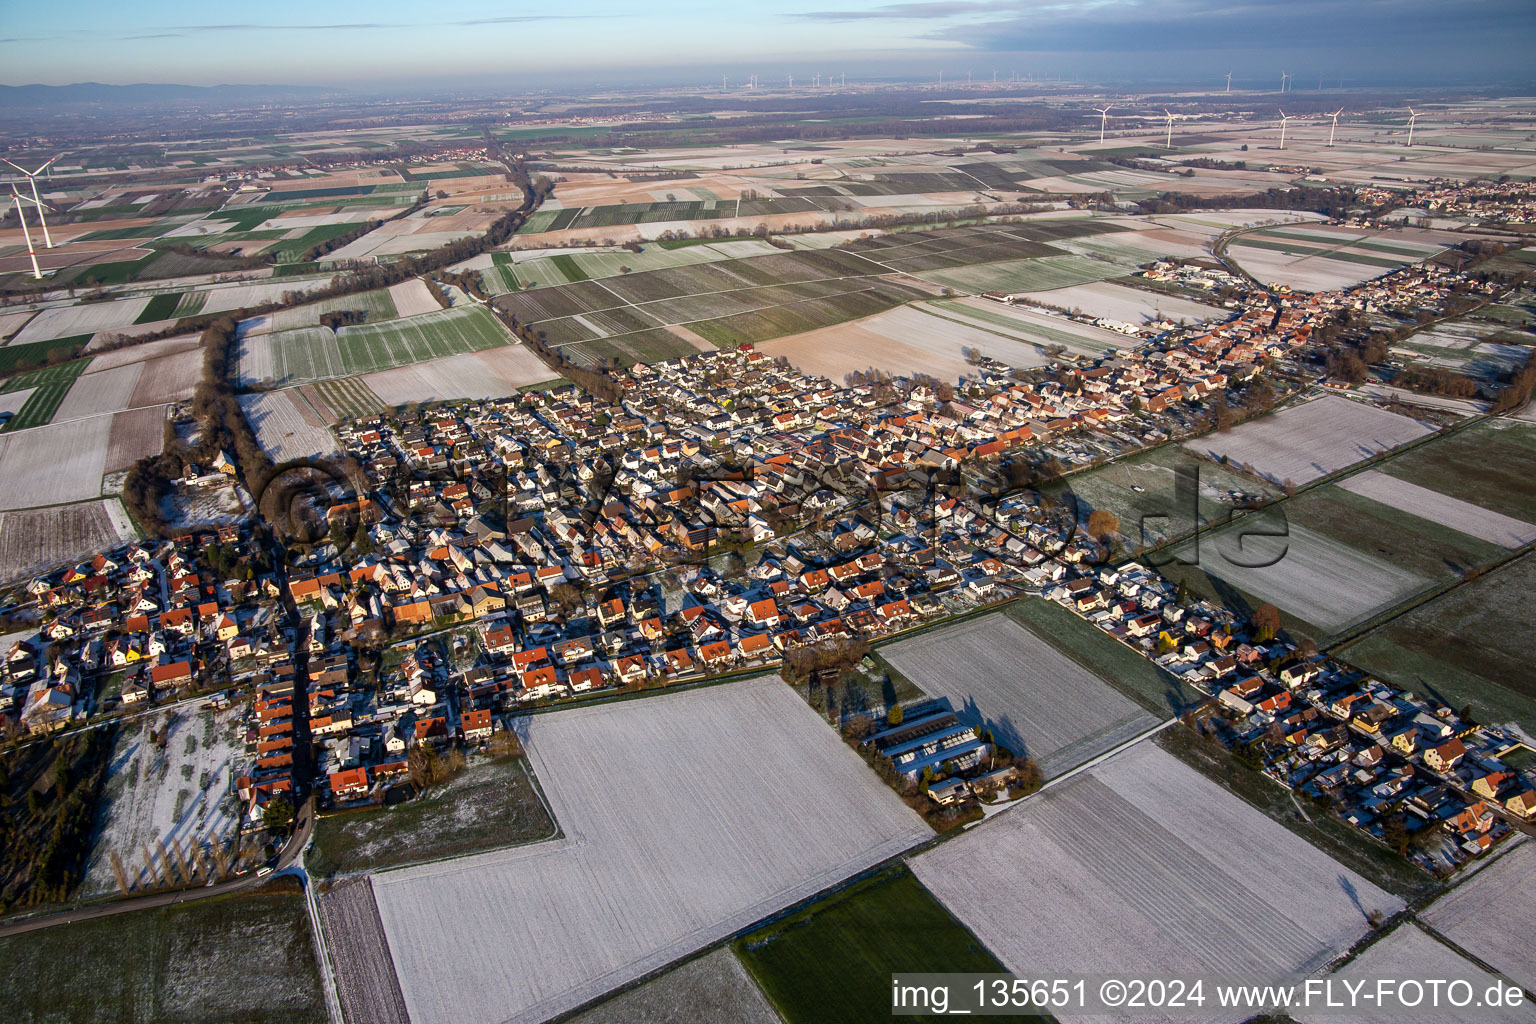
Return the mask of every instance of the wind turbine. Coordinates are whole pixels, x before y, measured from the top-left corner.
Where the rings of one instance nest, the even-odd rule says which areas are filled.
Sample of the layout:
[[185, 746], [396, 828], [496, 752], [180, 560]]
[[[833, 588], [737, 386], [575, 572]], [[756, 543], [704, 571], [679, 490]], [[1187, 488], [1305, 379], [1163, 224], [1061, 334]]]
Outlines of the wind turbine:
[[1408, 138], [1406, 144], [1407, 146], [1411, 147], [1413, 139], [1414, 127], [1415, 122], [1418, 115], [1414, 112], [1412, 108], [1408, 107], [1410, 113]]
[[41, 211], [44, 207], [40, 200], [36, 183], [37, 177], [45, 172], [62, 154], [58, 154], [33, 171], [28, 171], [7, 158], [5, 162], [30, 179], [33, 204], [39, 208], [39, 219], [42, 223], [46, 248], [53, 248], [51, 238]]
[[1165, 147], [1170, 150], [1173, 148], [1171, 144], [1171, 132], [1174, 119], [1174, 115], [1165, 108], [1165, 115], [1167, 116], [1166, 127], [1167, 133]]
[[1287, 91], [1287, 84], [1291, 76], [1286, 72], [1282, 71], [1281, 90], [1279, 90], [1283, 93]]
[[39, 218], [44, 205], [37, 201], [28, 199], [20, 194], [13, 185], [12, 192], [19, 220], [25, 239], [34, 274], [34, 279], [41, 280], [43, 276], [40, 271], [31, 237], [25, 221], [23, 202], [31, 202], [39, 209]]
[[1101, 114], [1101, 134], [1100, 139], [1101, 145], [1105, 140], [1105, 131], [1107, 124], [1107, 115], [1112, 105], [1108, 105], [1104, 108], [1091, 108]]
[[1327, 145], [1330, 149], [1334, 144], [1334, 139], [1339, 117], [1343, 109], [1342, 107], [1331, 115], [1332, 121], [1332, 125], [1330, 131], [1329, 141]]
[[1226, 87], [1225, 92], [1230, 93], [1231, 86], [1232, 72], [1229, 71], [1226, 75]]
[[788, 87], [791, 91], [794, 86], [793, 77], [792, 72], [788, 76]]
[[1287, 123], [1290, 117], [1284, 114], [1283, 110], [1280, 110], [1281, 118], [1281, 131], [1279, 149], [1284, 150]]

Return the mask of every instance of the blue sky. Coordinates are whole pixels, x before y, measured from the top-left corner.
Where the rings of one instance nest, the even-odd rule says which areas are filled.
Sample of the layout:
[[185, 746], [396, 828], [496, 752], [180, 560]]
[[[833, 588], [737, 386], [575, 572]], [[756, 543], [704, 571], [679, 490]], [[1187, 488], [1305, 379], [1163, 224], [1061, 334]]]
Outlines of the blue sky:
[[822, 71], [899, 74], [1032, 71], [1110, 79], [1235, 71], [1258, 84], [1287, 66], [1304, 83], [1320, 72], [1359, 80], [1455, 74], [1519, 74], [1527, 68], [1536, 38], [1536, 3], [1531, 0], [1030, 0], [821, 0], [629, 2], [574, 0], [510, 4], [463, 0], [441, 4], [348, 0], [221, 5], [165, 0], [107, 3], [83, 0], [61, 7], [11, 2], [0, 7], [0, 80], [7, 84], [78, 82], [265, 83], [399, 85], [414, 82], [517, 80], [547, 75], [612, 83], [628, 72], [667, 73], [680, 80], [757, 72], [765, 78]]

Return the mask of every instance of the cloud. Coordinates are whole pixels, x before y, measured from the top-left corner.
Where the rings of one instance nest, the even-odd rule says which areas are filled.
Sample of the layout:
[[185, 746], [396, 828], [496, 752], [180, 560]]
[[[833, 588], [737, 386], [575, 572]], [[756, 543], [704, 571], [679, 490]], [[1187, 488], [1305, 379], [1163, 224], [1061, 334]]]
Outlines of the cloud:
[[945, 19], [968, 14], [1016, 10], [1026, 5], [1014, 2], [990, 2], [986, 0], [937, 0], [937, 2], [893, 4], [870, 9], [799, 12], [788, 15], [794, 19], [824, 21], [899, 20], [922, 20]]

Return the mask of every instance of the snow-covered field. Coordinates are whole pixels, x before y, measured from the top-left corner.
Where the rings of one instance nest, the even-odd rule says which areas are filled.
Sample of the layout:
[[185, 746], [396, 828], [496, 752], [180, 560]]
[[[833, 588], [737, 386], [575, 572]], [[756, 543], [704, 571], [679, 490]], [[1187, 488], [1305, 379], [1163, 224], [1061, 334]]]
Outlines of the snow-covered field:
[[144, 367], [143, 363], [131, 363], [104, 370], [82, 374], [73, 382], [50, 422], [58, 423], [108, 412], [118, 412], [129, 408], [134, 391]]
[[417, 277], [390, 287], [389, 294], [399, 316], [406, 317], [435, 311], [441, 308], [437, 300], [433, 297], [426, 284]]
[[1526, 839], [1427, 909], [1420, 918], [1466, 951], [1530, 990], [1536, 987], [1536, 958], [1532, 952], [1530, 925], [1536, 918], [1536, 890], [1529, 884], [1536, 870], [1536, 842]]
[[1138, 326], [1155, 319], [1187, 320], [1194, 322], [1215, 318], [1225, 319], [1231, 315], [1229, 311], [1176, 296], [1159, 294], [1110, 282], [1098, 282], [1049, 291], [1029, 293], [1028, 298], [1059, 308], [1080, 309], [1087, 314]]
[[1340, 482], [1339, 487], [1430, 521], [1439, 523], [1460, 532], [1512, 550], [1536, 541], [1536, 526], [1520, 520], [1374, 470], [1366, 470]]
[[1046, 641], [1004, 615], [988, 615], [893, 644], [881, 651], [886, 660], [931, 697], [946, 697], [964, 721], [992, 731], [998, 742], [1017, 753], [1027, 753], [1037, 761], [1047, 777], [1057, 776], [1157, 724], [1157, 719]]
[[97, 501], [0, 513], [0, 580], [20, 579], [46, 568], [115, 548], [137, 535], [117, 498]]
[[[147, 842], [157, 856], [156, 841], [178, 839], [185, 850], [189, 843], [233, 839], [238, 821], [238, 799], [233, 790], [233, 771], [243, 763], [243, 730], [238, 709], [216, 712], [187, 708], [135, 718], [123, 726], [116, 742], [103, 795], [104, 823], [87, 868], [85, 888], [88, 893], [114, 892], [118, 889], [108, 853], [115, 848], [132, 882], [144, 867], [141, 845]], [[149, 739], [151, 731], [167, 734], [163, 749]]]
[[1360, 402], [1328, 395], [1240, 425], [1225, 433], [1212, 433], [1185, 443], [1188, 448], [1217, 459], [1225, 455], [1229, 462], [1242, 464], [1275, 481], [1304, 484], [1365, 459], [1432, 433], [1434, 428], [1419, 421]]
[[785, 683], [771, 677], [619, 704], [524, 718], [530, 755], [566, 839], [379, 874], [373, 877], [375, 895], [413, 1024], [542, 1021], [636, 978], [919, 842], [932, 833]]
[[277, 463], [299, 458], [328, 456], [336, 451], [335, 439], [325, 427], [309, 423], [295, 402], [304, 400], [289, 390], [238, 395], [240, 405], [256, 434], [259, 443]]
[[[1315, 971], [1368, 931], [1371, 911], [1389, 915], [1404, 905], [1149, 741], [1144, 742], [916, 857], [911, 864], [920, 880], [1013, 971], [1028, 977], [1052, 977], [1052, 973], [1155, 977], [1198, 971], [1261, 983], [1284, 974]], [[1252, 1014], [1208, 1012], [1177, 1019], [1244, 1020]]]
[[[1398, 603], [1430, 585], [1431, 580], [1317, 532], [1291, 522], [1280, 537], [1266, 534], [1277, 526], [1266, 518], [1263, 525], [1245, 519], [1217, 532], [1200, 535], [1197, 564], [1204, 571], [1333, 635]], [[1176, 552], [1180, 560], [1195, 561], [1194, 542], [1179, 547]]]
[[0, 489], [0, 509], [13, 509], [83, 500], [99, 496], [113, 419], [110, 412], [86, 418], [41, 426], [0, 436], [0, 478], [6, 485]]
[[149, 303], [148, 297], [49, 308], [42, 310], [13, 337], [9, 344], [18, 344], [93, 333], [131, 325]]
[[524, 345], [510, 345], [478, 353], [462, 353], [364, 375], [360, 379], [388, 405], [398, 405], [414, 401], [504, 397], [514, 393], [522, 386], [551, 379], [556, 375]]
[[[1426, 933], [1411, 922], [1405, 922], [1384, 938], [1376, 942], [1334, 975], [1341, 982], [1334, 989], [1342, 993], [1342, 984], [1366, 984], [1366, 991], [1375, 993], [1377, 980], [1393, 981], [1438, 979], [1466, 981], [1472, 985], [1472, 991], [1478, 1000], [1498, 979]], [[1471, 1005], [1459, 1009], [1443, 999], [1434, 1009], [1433, 1016], [1437, 1024], [1527, 1024], [1535, 1018], [1528, 1004], [1520, 1007]], [[1361, 1005], [1350, 1009], [1347, 1018], [1355, 1024], [1397, 1024], [1406, 1018], [1399, 1008]], [[1300, 1024], [1327, 1024], [1341, 1020], [1336, 1011], [1311, 1013], [1299, 1009], [1291, 1014]], [[1453, 993], [1456, 1000], [1465, 999], [1465, 992], [1459, 988]]]
[[285, 292], [302, 292], [315, 282], [289, 280], [254, 283], [213, 288], [206, 292], [207, 298], [201, 309], [202, 314], [253, 307], [270, 302], [280, 301]]

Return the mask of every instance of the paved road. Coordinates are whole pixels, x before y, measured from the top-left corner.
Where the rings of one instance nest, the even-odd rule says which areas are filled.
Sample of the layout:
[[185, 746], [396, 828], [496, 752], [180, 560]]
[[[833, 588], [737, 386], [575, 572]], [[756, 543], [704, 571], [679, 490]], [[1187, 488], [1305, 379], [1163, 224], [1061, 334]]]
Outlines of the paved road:
[[[219, 884], [150, 894], [68, 911], [47, 914], [0, 927], [0, 938], [32, 931], [146, 909], [188, 902], [256, 887], [266, 881], [269, 876], [259, 876], [253, 871]], [[313, 801], [300, 808], [293, 833], [278, 857], [273, 874], [293, 866], [298, 860], [311, 835], [315, 816]]]

